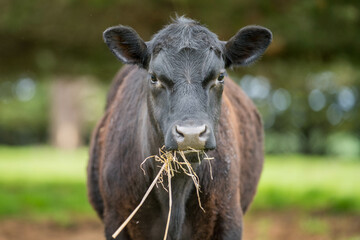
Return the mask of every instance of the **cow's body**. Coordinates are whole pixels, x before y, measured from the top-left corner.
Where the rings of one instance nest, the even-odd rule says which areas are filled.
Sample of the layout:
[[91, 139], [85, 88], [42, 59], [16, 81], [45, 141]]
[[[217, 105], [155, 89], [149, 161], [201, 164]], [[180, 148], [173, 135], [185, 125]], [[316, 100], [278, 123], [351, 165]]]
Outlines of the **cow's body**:
[[[260, 117], [253, 103], [231, 79], [226, 77], [221, 102], [221, 112], [218, 122], [214, 128], [216, 141], [216, 150], [208, 150], [207, 154], [215, 159], [211, 161], [213, 180], [211, 176], [209, 164], [205, 159], [199, 163], [191, 163], [199, 177], [201, 190], [200, 197], [205, 213], [200, 209], [194, 186], [191, 178], [181, 173], [176, 173], [172, 180], [173, 202], [168, 239], [174, 240], [205, 239], [241, 239], [242, 227], [242, 217], [253, 198], [262, 168], [263, 160], [263, 133]], [[148, 72], [143, 68], [135, 66], [125, 66], [116, 77], [108, 95], [107, 105], [105, 114], [94, 131], [90, 152], [90, 159], [88, 167], [88, 185], [90, 202], [104, 222], [106, 239], [111, 239], [111, 235], [138, 205], [159, 170], [159, 164], [150, 159], [144, 165], [146, 176], [140, 169], [141, 162], [147, 157], [158, 153], [159, 148], [164, 145], [164, 137], [156, 131], [157, 127], [154, 123], [153, 114], [149, 109], [150, 93], [148, 80]], [[152, 239], [157, 240], [163, 238], [168, 212], [168, 193], [160, 187], [154, 189], [138, 212], [117, 239], [128, 240]]]
[[[263, 142], [262, 127], [259, 115], [252, 102], [235, 83], [227, 79], [223, 96], [222, 108], [217, 137], [218, 149], [208, 152], [209, 157], [215, 157], [212, 162], [213, 180], [211, 180], [209, 165], [205, 160], [196, 169], [200, 179], [201, 187], [201, 201], [206, 213], [199, 208], [197, 197], [191, 179], [181, 179], [177, 182], [175, 177], [173, 184], [174, 196], [178, 190], [177, 183], [186, 185], [179, 197], [184, 197], [184, 192], [189, 192], [186, 201], [182, 202], [186, 206], [178, 206], [174, 205], [174, 209], [184, 207], [186, 215], [181, 239], [227, 239], [219, 236], [225, 235], [232, 239], [231, 235], [241, 233], [241, 219], [255, 193], [263, 162]], [[91, 146], [89, 170], [89, 184], [91, 202], [108, 227], [107, 236], [111, 235], [137, 206], [150, 184], [155, 173], [153, 169], [145, 169], [147, 173], [145, 177], [139, 166], [146, 157], [156, 153], [147, 152], [146, 146], [150, 144], [147, 134], [151, 134], [151, 129], [147, 128], [146, 94], [144, 85], [145, 71], [133, 66], [126, 66], [118, 75], [109, 94], [108, 103], [105, 115], [95, 130]], [[143, 207], [130, 223], [122, 239], [159, 239], [163, 236], [168, 210], [160, 208], [161, 201], [167, 201], [167, 193], [158, 194], [154, 192], [146, 201]], [[163, 195], [165, 199], [159, 200], [158, 197]], [[160, 188], [157, 192], [164, 191]]]

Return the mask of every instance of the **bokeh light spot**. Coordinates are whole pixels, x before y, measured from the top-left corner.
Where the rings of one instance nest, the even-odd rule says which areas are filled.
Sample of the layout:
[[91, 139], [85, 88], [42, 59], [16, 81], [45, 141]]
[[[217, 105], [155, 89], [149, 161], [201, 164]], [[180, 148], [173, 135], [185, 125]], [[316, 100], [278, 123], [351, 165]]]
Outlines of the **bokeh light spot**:
[[280, 111], [281, 112], [286, 110], [291, 104], [291, 96], [289, 92], [287, 90], [283, 89], [278, 89], [273, 93], [272, 98], [272, 102], [276, 110]]
[[308, 97], [308, 101], [310, 108], [314, 111], [319, 111], [323, 109], [325, 107], [326, 103], [326, 98], [324, 94], [320, 90], [316, 89], [312, 90]]
[[36, 85], [34, 81], [30, 78], [23, 78], [19, 80], [16, 85], [15, 90], [16, 97], [21, 101], [27, 101], [31, 100], [34, 96], [36, 91]]

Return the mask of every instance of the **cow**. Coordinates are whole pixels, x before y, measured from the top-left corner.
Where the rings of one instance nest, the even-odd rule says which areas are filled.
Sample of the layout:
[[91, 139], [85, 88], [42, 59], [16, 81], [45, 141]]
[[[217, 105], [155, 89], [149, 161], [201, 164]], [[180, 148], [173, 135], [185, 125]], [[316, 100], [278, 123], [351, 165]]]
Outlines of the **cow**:
[[[159, 163], [149, 160], [143, 165], [146, 175], [141, 171], [140, 164], [149, 156], [156, 155], [163, 146], [166, 151], [177, 151], [191, 149], [202, 150], [211, 158], [211, 169], [203, 154], [199, 154], [200, 159], [190, 152], [186, 157], [199, 177], [200, 191], [200, 200], [204, 211], [200, 208], [195, 187], [190, 177], [178, 171], [172, 179], [172, 209], [167, 240], [211, 239], [233, 240], [242, 238], [242, 219], [254, 197], [263, 165], [263, 131], [261, 118], [255, 106], [238, 85], [228, 77], [226, 70], [233, 67], [249, 65], [261, 56], [272, 41], [272, 33], [268, 29], [258, 26], [248, 26], [241, 29], [229, 41], [220, 41], [217, 36], [197, 21], [184, 17], [178, 17], [154, 35], [150, 41], [144, 42], [133, 28], [120, 25], [106, 29], [103, 34], [104, 41], [113, 53], [121, 62], [126, 64], [115, 77], [108, 93], [105, 113], [93, 132], [91, 143], [87, 175], [88, 194], [90, 202], [104, 224], [106, 240], [112, 239], [112, 235], [138, 205], [148, 188], [159, 171]], [[163, 188], [157, 187], [151, 192], [144, 204], [116, 239], [127, 240], [157, 240], [163, 238], [169, 209], [168, 194]]]

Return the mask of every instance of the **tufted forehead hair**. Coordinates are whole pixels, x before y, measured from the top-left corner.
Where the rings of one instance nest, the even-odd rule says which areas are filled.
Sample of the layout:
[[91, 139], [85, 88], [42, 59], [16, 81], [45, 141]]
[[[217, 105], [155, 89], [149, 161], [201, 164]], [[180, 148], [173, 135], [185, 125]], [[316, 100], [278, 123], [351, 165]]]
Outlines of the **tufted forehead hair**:
[[154, 55], [158, 54], [161, 50], [171, 50], [179, 52], [183, 49], [205, 50], [212, 49], [218, 54], [220, 55], [222, 48], [221, 42], [218, 39], [217, 35], [213, 33], [205, 27], [196, 21], [182, 16], [174, 19], [172, 23], [168, 25], [153, 36], [152, 40], [148, 43], [149, 52]]
[[185, 54], [187, 59], [197, 60], [204, 59], [204, 54], [216, 54], [217, 58], [222, 58], [225, 68], [236, 66], [242, 66], [250, 64], [257, 60], [266, 50], [272, 40], [272, 32], [266, 28], [259, 26], [247, 26], [239, 30], [232, 38], [227, 41], [219, 41], [218, 37], [204, 26], [193, 20], [183, 17], [178, 17], [170, 24], [153, 36], [152, 40], [145, 43], [133, 28], [121, 25], [111, 27], [105, 30], [103, 34], [104, 41], [115, 56], [124, 63], [129, 64], [135, 64], [145, 69], [149, 67], [152, 57], [156, 57], [160, 53], [166, 58], [178, 57]]

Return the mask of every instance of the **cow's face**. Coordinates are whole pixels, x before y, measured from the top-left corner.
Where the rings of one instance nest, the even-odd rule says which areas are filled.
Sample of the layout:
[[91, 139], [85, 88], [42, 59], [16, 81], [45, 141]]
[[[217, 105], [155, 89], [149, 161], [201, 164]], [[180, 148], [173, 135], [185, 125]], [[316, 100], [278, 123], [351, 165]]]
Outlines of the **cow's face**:
[[148, 83], [150, 91], [149, 98], [149, 107], [154, 116], [164, 137], [166, 148], [185, 150], [190, 148], [199, 149], [213, 149], [216, 147], [215, 134], [216, 127], [220, 116], [221, 97], [223, 91], [225, 76], [224, 62], [219, 54], [212, 50], [209, 45], [208, 49], [195, 49], [186, 47], [179, 49], [176, 46], [169, 49], [162, 49], [156, 54], [152, 55], [148, 69], [149, 73], [148, 78]]
[[166, 27], [154, 36], [152, 40], [146, 43], [140, 38], [134, 30], [128, 27], [120, 26], [107, 29], [104, 33], [104, 39], [113, 53], [125, 63], [138, 65], [148, 71], [147, 85], [149, 90], [148, 99], [148, 106], [152, 121], [164, 140], [164, 144], [167, 149], [185, 150], [190, 149], [206, 150], [216, 148], [215, 135], [221, 112], [221, 99], [226, 78], [225, 68], [238, 65], [246, 65], [256, 60], [266, 49], [272, 38], [271, 32], [265, 28], [254, 26], [243, 28], [232, 38], [226, 42], [219, 41], [216, 35], [194, 21], [185, 18], [181, 18]]

